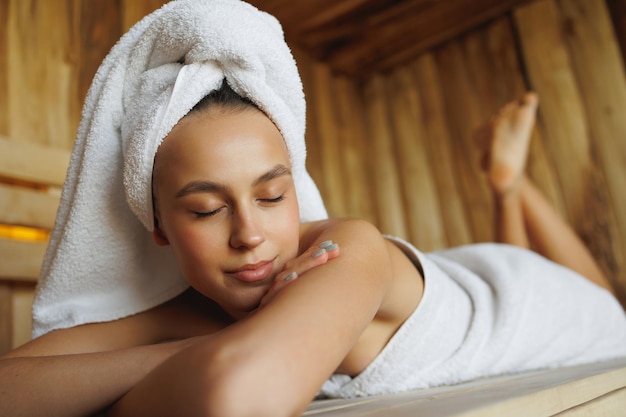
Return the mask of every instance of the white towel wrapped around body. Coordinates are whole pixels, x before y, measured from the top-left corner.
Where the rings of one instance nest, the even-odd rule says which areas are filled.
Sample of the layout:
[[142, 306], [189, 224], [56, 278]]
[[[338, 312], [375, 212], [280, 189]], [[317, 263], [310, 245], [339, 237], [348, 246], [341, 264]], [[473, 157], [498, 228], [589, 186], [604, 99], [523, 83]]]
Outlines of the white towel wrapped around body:
[[57, 328], [65, 328], [85, 323], [113, 320], [146, 310], [178, 295], [188, 287], [179, 273], [169, 249], [156, 246], [147, 230], [153, 229], [151, 182], [153, 158], [160, 143], [177, 122], [208, 93], [220, 87], [224, 79], [236, 93], [251, 100], [272, 119], [282, 133], [289, 151], [302, 222], [327, 218], [321, 195], [305, 168], [305, 102], [300, 78], [292, 55], [284, 40], [281, 26], [275, 18], [240, 0], [175, 0], [138, 22], [113, 48], [96, 73], [85, 103], [56, 221], [44, 262], [33, 308], [35, 337]]
[[424, 255], [404, 240], [387, 236], [411, 257], [418, 260], [424, 272], [425, 287], [423, 297], [416, 310], [405, 322], [382, 351], [362, 373], [353, 378], [338, 374], [330, 378], [321, 389], [320, 396], [345, 398], [398, 393], [411, 390], [458, 383], [481, 377], [586, 363], [626, 356], [626, 316], [621, 306], [611, 294], [581, 276], [530, 251], [512, 246], [496, 244], [476, 244]]

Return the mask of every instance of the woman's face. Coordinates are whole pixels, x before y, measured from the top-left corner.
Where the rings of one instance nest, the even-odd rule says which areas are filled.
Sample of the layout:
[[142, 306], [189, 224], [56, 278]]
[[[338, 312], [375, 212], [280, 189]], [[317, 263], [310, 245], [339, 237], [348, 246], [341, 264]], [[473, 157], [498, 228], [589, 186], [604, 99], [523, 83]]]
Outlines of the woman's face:
[[266, 115], [256, 109], [228, 110], [214, 108], [192, 113], [180, 121], [162, 143], [155, 159], [154, 177], [155, 211], [158, 223], [155, 233], [157, 243], [170, 244], [182, 273], [191, 286], [214, 301], [235, 318], [241, 318], [257, 307], [261, 299], [286, 261], [297, 256], [299, 240], [299, 211], [288, 153], [280, 132]]

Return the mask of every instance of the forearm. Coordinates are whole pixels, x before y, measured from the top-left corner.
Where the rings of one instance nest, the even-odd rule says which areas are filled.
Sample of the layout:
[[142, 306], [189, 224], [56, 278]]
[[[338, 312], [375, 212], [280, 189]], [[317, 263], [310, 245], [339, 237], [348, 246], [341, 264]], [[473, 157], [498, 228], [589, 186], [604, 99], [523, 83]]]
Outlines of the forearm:
[[145, 346], [105, 352], [53, 356], [8, 358], [0, 360], [0, 415], [5, 417], [18, 416], [43, 416], [47, 417], [60, 416], [66, 417], [91, 415], [107, 407], [127, 392], [153, 369], [181, 348], [180, 342], [159, 345]]
[[[324, 381], [338, 366], [376, 313], [387, 287], [382, 271], [389, 268], [385, 243], [377, 232], [369, 230], [363, 239], [349, 225], [330, 235], [319, 235], [320, 239], [333, 239], [341, 243], [342, 255], [327, 264], [315, 268], [279, 292], [269, 304], [250, 317], [204, 339], [166, 361], [121, 399], [110, 412], [112, 416], [152, 417], [178, 415], [183, 416], [270, 416], [274, 417], [299, 415], [315, 395]], [[353, 233], [358, 239], [348, 239]]]

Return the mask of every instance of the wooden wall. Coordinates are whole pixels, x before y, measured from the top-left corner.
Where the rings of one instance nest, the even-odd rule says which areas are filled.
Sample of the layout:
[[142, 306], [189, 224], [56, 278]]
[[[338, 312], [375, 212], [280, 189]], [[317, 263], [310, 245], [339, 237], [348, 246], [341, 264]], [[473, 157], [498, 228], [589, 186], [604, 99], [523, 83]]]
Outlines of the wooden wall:
[[435, 48], [391, 72], [356, 81], [332, 74], [322, 65], [298, 55], [309, 101], [309, 168], [321, 189], [331, 215], [364, 217], [373, 221], [385, 232], [409, 238], [425, 251], [456, 245], [493, 239], [493, 209], [490, 195], [479, 166], [479, 153], [472, 140], [472, 132], [502, 105], [526, 90], [538, 91], [541, 99], [539, 118], [530, 153], [529, 174], [585, 240], [615, 284], [622, 302], [626, 305], [626, 95], [624, 63], [605, 2], [584, 0], [536, 0]]
[[[309, 169], [320, 188], [332, 216], [361, 216], [377, 224], [382, 231], [408, 238], [424, 251], [492, 239], [492, 202], [479, 168], [477, 152], [470, 133], [498, 107], [530, 88], [540, 93], [541, 101], [538, 124], [530, 152], [529, 172], [557, 207], [575, 226], [617, 285], [621, 299], [626, 306], [626, 121], [626, 81], [619, 39], [626, 32], [624, 16], [608, 15], [626, 10], [624, 0], [535, 0], [445, 43], [390, 72], [358, 80], [335, 74], [294, 47], [308, 98], [308, 123]], [[103, 57], [122, 33], [143, 16], [163, 4], [165, 0], [0, 0], [0, 136], [70, 150], [89, 83]], [[0, 283], [0, 306], [14, 301], [12, 294], [24, 293], [23, 284]], [[19, 317], [30, 307], [13, 302], [14, 308], [0, 310]], [[0, 318], [0, 329], [8, 320]]]

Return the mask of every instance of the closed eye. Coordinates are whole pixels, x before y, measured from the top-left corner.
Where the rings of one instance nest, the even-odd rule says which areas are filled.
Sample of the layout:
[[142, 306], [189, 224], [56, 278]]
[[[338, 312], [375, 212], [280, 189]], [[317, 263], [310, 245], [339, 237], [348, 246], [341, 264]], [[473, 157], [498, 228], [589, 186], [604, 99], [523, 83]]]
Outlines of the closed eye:
[[285, 197], [284, 196], [284, 195], [277, 196], [279, 197], [268, 199], [260, 199], [260, 201], [267, 203], [277, 203], [283, 201]]
[[217, 209], [209, 212], [193, 212], [197, 219], [198, 218], [202, 218], [211, 217], [219, 213], [224, 207], [221, 207]]

